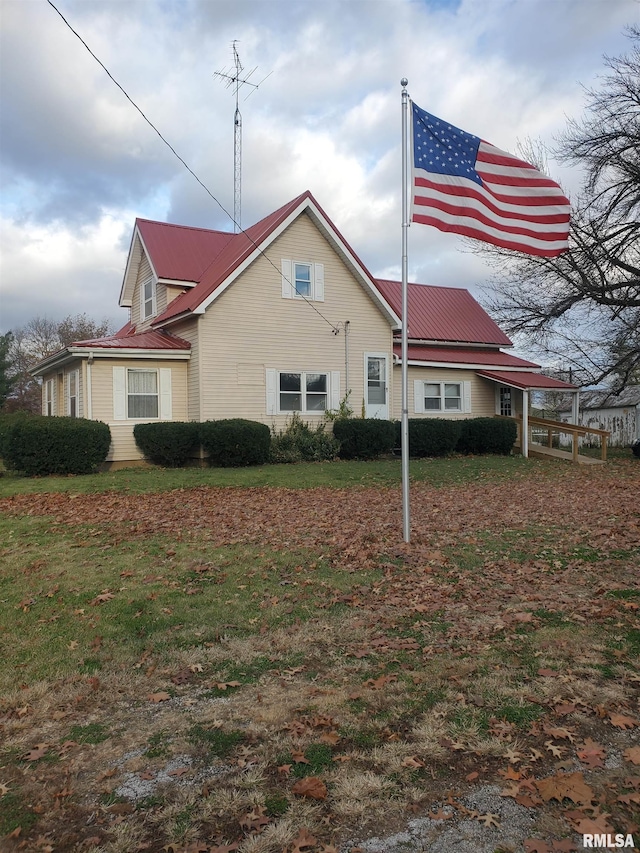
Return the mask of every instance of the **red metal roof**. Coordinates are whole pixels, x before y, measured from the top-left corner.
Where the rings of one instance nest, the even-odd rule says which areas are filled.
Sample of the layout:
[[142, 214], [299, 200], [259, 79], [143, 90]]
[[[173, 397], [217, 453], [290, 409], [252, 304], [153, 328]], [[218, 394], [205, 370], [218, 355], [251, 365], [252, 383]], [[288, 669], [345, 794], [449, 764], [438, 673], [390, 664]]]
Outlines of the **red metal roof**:
[[165, 223], [141, 219], [136, 219], [136, 225], [159, 278], [183, 281], [200, 281], [203, 273], [236, 235], [230, 233]]
[[206, 300], [227, 278], [300, 204], [306, 198], [314, 198], [307, 191], [241, 233], [227, 236], [231, 237], [216, 257], [211, 259], [211, 263], [203, 274], [198, 285], [174, 299], [165, 312], [154, 321], [154, 325], [161, 324], [172, 318], [194, 310]]
[[74, 342], [71, 347], [117, 349], [187, 350], [191, 349], [191, 343], [179, 337], [163, 331], [152, 330], [136, 334], [130, 331], [126, 331], [128, 327], [135, 328], [128, 324], [115, 335], [102, 338]]
[[549, 390], [577, 390], [577, 386], [544, 375], [539, 373], [524, 371], [513, 372], [509, 371], [491, 371], [478, 371], [478, 375], [505, 384], [526, 390], [530, 389]]
[[[416, 284], [410, 283], [408, 287], [408, 311], [409, 315], [408, 338], [413, 339], [469, 343], [483, 343], [498, 346], [512, 346], [510, 340], [466, 289]], [[376, 285], [397, 314], [401, 317], [402, 301], [400, 282], [387, 280], [376, 280]]]
[[[503, 367], [528, 368], [540, 368], [538, 364], [495, 349], [464, 347], [445, 347], [426, 345], [412, 345], [408, 347], [408, 361], [429, 362], [435, 362]], [[401, 358], [401, 345], [394, 342], [394, 354]]]

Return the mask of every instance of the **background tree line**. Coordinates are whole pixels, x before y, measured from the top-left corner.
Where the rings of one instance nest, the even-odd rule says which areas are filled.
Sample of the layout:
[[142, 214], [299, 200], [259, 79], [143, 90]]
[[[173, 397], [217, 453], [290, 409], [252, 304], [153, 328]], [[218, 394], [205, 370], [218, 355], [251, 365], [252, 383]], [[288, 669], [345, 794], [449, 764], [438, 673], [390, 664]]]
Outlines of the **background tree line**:
[[32, 377], [29, 371], [36, 363], [59, 350], [75, 342], [104, 336], [110, 333], [110, 325], [108, 321], [95, 322], [84, 313], [73, 316], [69, 315], [62, 320], [56, 321], [41, 317], [36, 317], [28, 322], [25, 326], [8, 332], [0, 337], [0, 409], [5, 412], [24, 411], [40, 413], [42, 408], [40, 382]]

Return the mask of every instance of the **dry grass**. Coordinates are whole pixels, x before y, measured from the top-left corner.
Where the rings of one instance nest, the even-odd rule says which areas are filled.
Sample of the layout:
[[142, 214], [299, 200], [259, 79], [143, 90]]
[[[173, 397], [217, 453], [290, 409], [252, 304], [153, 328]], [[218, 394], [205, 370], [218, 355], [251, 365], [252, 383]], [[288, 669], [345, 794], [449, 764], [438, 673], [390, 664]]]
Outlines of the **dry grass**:
[[[96, 498], [42, 495], [5, 502], [2, 596], [7, 615], [1, 636], [4, 664], [0, 702], [0, 834], [7, 849], [52, 850], [56, 853], [213, 850], [231, 844], [242, 853], [294, 851], [304, 830], [316, 838], [304, 850], [328, 851], [343, 840], [400, 826], [409, 816], [430, 811], [477, 780], [502, 784], [508, 768], [534, 780], [571, 767], [582, 772], [620, 832], [640, 819], [630, 782], [637, 770], [621, 756], [637, 738], [640, 637], [638, 624], [640, 535], [634, 500], [640, 484], [636, 468], [620, 463], [591, 473], [559, 465], [551, 481], [548, 467], [532, 465], [525, 485], [518, 465], [507, 506], [496, 504], [505, 487], [495, 483], [413, 490], [415, 524], [430, 532], [404, 547], [389, 520], [388, 491], [360, 489], [355, 505], [342, 493], [335, 499], [332, 535], [327, 493], [226, 492], [223, 523], [209, 524], [213, 495], [205, 490], [149, 497], [144, 524], [129, 520], [128, 496], [111, 496], [103, 502], [104, 523], [95, 514]], [[573, 831], [560, 802], [537, 806], [539, 838]], [[601, 746], [610, 767], [582, 763], [577, 750], [589, 738]], [[308, 776], [321, 779], [327, 794], [317, 800], [296, 794], [296, 784]], [[591, 510], [571, 497], [594, 487], [600, 496]], [[244, 539], [232, 517], [248, 502]], [[291, 528], [293, 506], [300, 517], [315, 522]], [[559, 525], [556, 507], [567, 509]], [[602, 511], [602, 492], [611, 498]]]

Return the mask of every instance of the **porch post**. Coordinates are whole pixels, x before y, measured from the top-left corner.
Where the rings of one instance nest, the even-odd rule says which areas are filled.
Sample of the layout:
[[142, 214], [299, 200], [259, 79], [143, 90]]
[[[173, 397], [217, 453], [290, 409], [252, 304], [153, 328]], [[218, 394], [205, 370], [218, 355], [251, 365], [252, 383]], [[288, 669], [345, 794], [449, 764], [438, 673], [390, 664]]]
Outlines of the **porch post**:
[[573, 391], [572, 406], [572, 422], [575, 426], [579, 424], [579, 390]]
[[522, 432], [521, 451], [523, 457], [528, 458], [529, 452], [529, 438], [528, 434], [529, 424], [529, 391], [525, 388], [522, 393]]

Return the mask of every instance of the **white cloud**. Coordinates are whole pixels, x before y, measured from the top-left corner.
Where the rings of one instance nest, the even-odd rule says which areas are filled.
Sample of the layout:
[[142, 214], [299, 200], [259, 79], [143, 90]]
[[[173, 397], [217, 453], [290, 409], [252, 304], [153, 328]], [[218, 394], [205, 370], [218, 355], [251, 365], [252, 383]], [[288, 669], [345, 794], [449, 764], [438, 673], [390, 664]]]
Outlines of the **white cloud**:
[[[419, 105], [509, 150], [528, 137], [549, 142], [582, 107], [582, 83], [589, 85], [602, 70], [602, 53], [618, 55], [628, 47], [621, 29], [638, 15], [635, 0], [526, 0], [422, 0], [329, 0], [323, 3], [295, 0], [134, 0], [125, 4], [117, 0], [58, 0], [61, 10], [118, 81], [228, 211], [233, 210], [233, 94], [214, 73], [232, 67], [231, 42], [237, 39], [241, 59], [253, 82], [264, 81], [258, 90], [241, 89], [239, 103], [243, 119], [243, 225], [248, 225], [309, 188], [366, 265], [377, 275], [400, 269], [400, 78], [409, 77], [409, 92]], [[135, 215], [207, 227], [232, 228], [230, 220], [173, 155], [47, 3], [4, 0], [0, 52], [2, 88], [2, 309], [0, 331], [23, 324], [38, 312], [58, 316], [79, 312], [122, 319], [117, 300]], [[455, 236], [413, 227], [410, 240], [410, 273], [414, 280], [476, 288], [488, 277], [486, 267]], [[550, 164], [570, 190], [578, 187], [576, 172]]]

